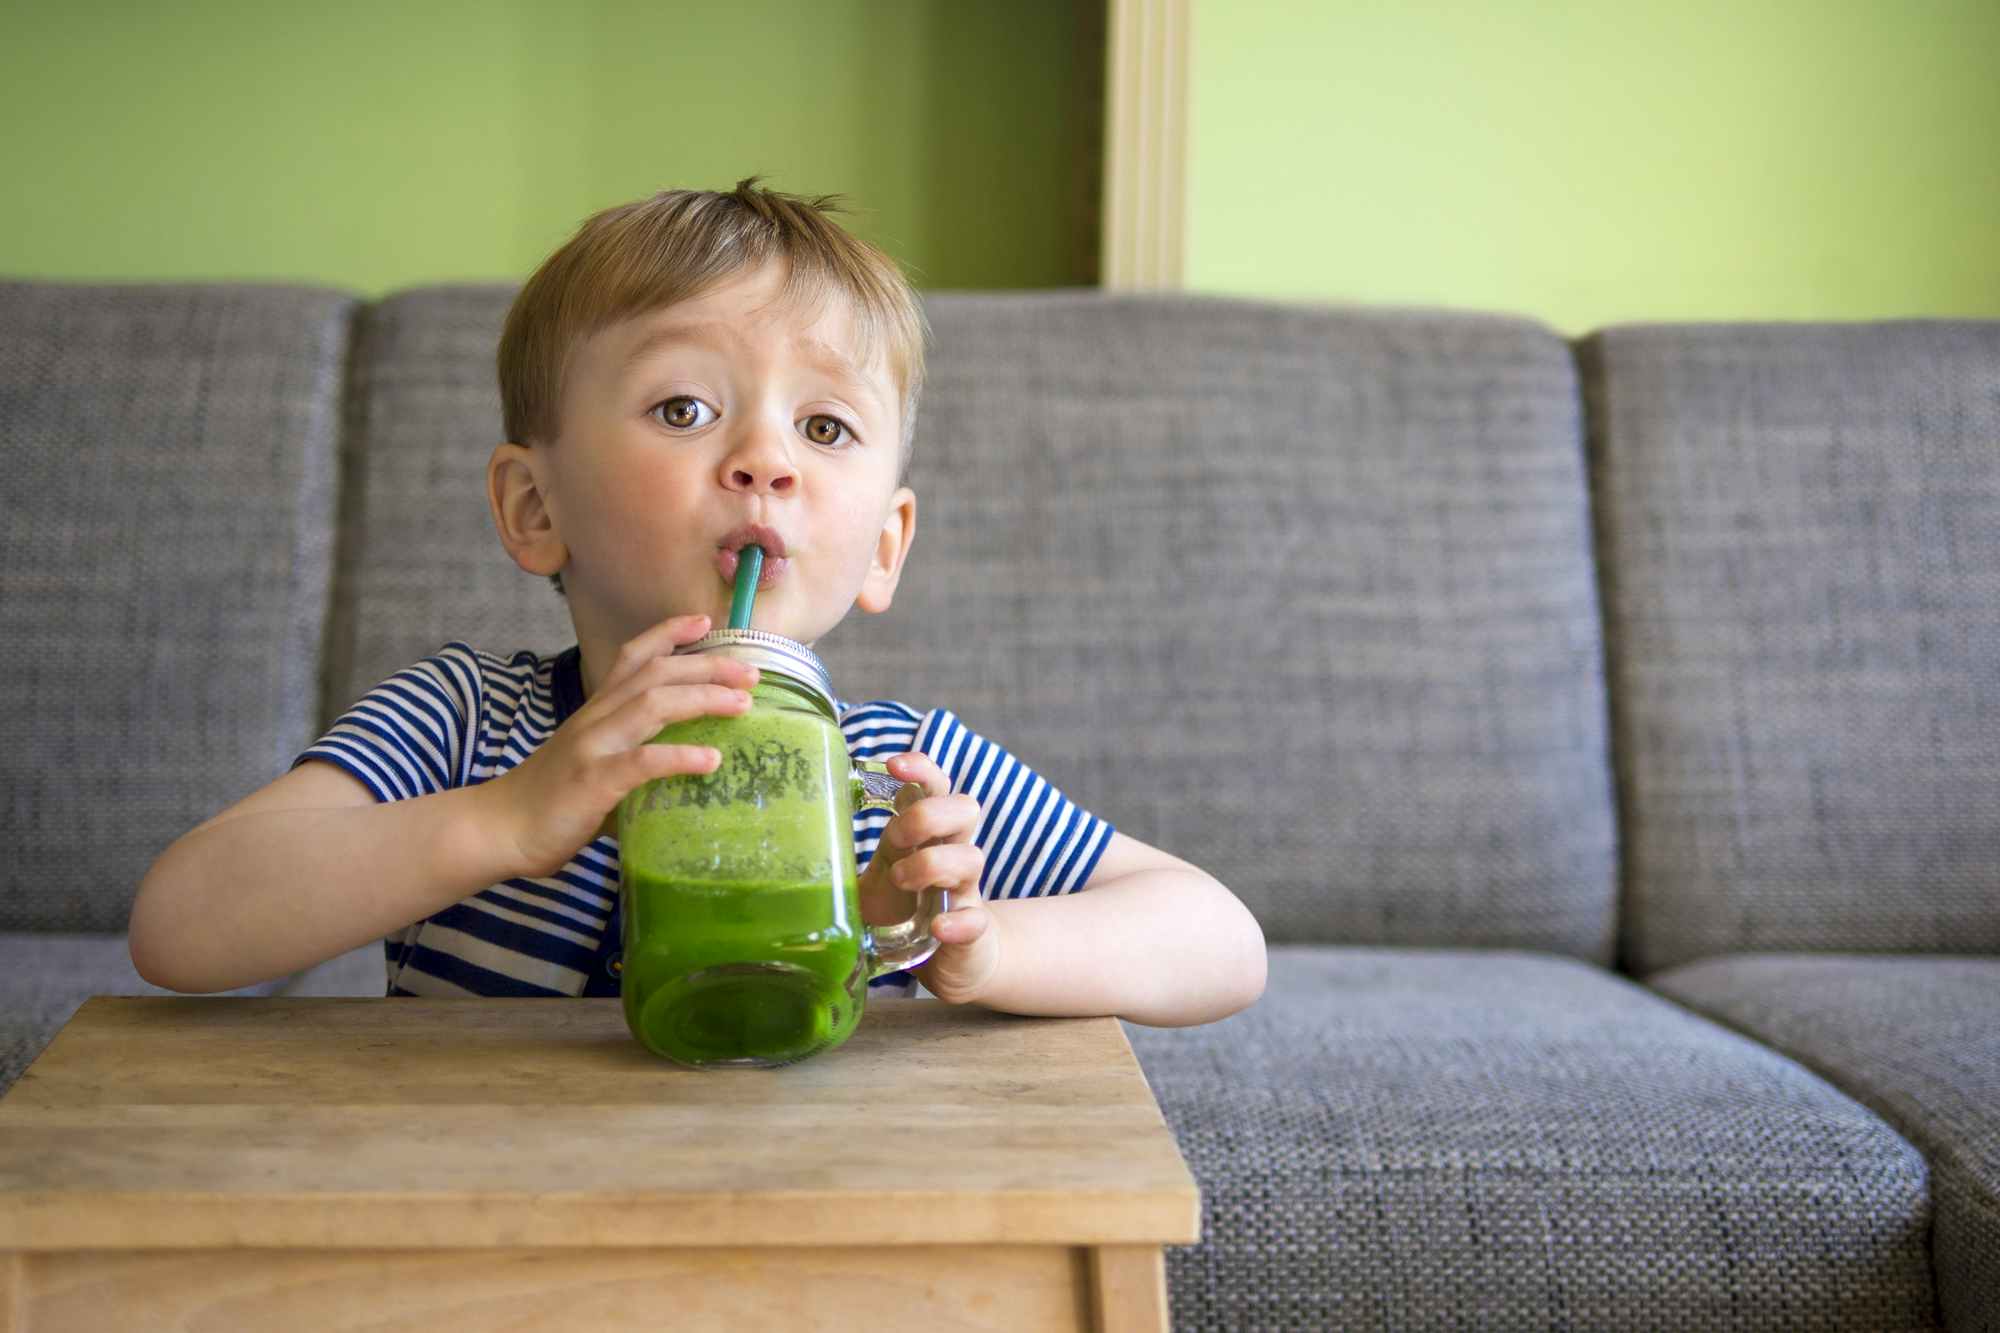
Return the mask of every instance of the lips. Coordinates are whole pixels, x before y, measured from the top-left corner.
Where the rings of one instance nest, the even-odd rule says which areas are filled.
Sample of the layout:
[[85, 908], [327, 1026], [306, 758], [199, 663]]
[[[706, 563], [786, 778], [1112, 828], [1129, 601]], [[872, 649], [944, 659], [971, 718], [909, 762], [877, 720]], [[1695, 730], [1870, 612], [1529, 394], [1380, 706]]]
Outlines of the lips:
[[729, 533], [719, 541], [716, 564], [723, 581], [733, 586], [741, 558], [739, 553], [744, 546], [757, 545], [763, 549], [765, 557], [758, 584], [759, 590], [767, 589], [779, 581], [789, 564], [784, 537], [774, 529], [764, 525], [743, 525]]

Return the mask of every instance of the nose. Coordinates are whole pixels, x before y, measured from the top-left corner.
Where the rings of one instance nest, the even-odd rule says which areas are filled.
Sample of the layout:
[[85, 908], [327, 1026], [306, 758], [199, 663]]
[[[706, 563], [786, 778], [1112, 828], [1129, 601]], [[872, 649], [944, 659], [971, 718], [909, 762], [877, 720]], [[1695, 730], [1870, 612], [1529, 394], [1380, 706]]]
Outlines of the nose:
[[736, 447], [728, 452], [720, 464], [722, 485], [728, 490], [751, 494], [788, 495], [795, 487], [799, 478], [780, 435], [761, 423], [743, 433]]

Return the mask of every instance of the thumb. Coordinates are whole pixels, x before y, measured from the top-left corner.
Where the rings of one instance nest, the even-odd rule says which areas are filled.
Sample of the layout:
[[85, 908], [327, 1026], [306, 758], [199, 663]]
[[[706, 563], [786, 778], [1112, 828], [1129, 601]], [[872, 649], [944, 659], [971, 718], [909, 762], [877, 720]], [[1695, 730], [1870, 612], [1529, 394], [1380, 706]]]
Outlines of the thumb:
[[933, 919], [930, 928], [934, 937], [944, 944], [962, 946], [976, 942], [986, 933], [990, 919], [984, 906], [972, 905], [953, 910], [948, 899], [945, 911]]

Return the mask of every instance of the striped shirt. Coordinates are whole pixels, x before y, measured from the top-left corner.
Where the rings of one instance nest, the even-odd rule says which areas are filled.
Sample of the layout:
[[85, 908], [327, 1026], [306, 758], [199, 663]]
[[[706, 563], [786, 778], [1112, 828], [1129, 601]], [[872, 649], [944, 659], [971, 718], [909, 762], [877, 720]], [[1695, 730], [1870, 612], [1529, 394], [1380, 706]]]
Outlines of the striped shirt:
[[[291, 765], [317, 760], [335, 764], [361, 781], [380, 802], [405, 799], [488, 781], [519, 764], [583, 703], [578, 648], [547, 658], [525, 651], [503, 658], [454, 642], [368, 691]], [[617, 839], [601, 836], [582, 847], [555, 875], [506, 879], [385, 939], [388, 995], [607, 996], [618, 994], [621, 940]], [[836, 706], [847, 744], [855, 759], [879, 759], [920, 750], [944, 771], [954, 793], [971, 794], [983, 805], [975, 842], [987, 853], [979, 891], [988, 899], [1067, 893], [1085, 885], [1111, 837], [1111, 825], [1082, 809], [1003, 748], [970, 730], [948, 709], [920, 712], [900, 703], [878, 701]], [[857, 865], [866, 867], [891, 816], [882, 809], [855, 813], [854, 841]], [[914, 978], [900, 971], [873, 981], [871, 994], [914, 994]]]

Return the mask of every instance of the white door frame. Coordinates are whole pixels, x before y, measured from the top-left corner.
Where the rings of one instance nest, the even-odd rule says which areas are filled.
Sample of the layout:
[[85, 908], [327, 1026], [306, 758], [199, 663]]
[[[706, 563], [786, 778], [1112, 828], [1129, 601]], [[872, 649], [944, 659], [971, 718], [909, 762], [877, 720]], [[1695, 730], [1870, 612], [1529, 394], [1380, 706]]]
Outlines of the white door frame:
[[1175, 290], [1184, 286], [1190, 0], [1108, 0], [1107, 63], [1102, 227], [1100, 268], [1102, 287], [1121, 290]]

